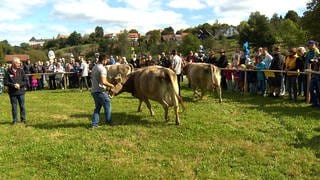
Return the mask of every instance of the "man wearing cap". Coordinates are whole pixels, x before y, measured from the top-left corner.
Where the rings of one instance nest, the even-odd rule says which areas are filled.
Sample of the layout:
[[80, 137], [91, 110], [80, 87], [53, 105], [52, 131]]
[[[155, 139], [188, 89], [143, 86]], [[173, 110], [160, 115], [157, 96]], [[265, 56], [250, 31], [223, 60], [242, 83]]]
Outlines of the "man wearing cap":
[[21, 62], [19, 58], [15, 57], [12, 61], [12, 65], [10, 69], [9, 68], [7, 72], [4, 79], [4, 85], [8, 87], [8, 94], [9, 94], [12, 111], [12, 115], [13, 119], [12, 124], [14, 125], [18, 122], [17, 111], [17, 103], [19, 103], [20, 111], [20, 118], [21, 122], [25, 124], [26, 122], [25, 101], [25, 89], [27, 85], [28, 80], [23, 69], [22, 67], [21, 69]]
[[[221, 49], [220, 52], [220, 56], [218, 60], [216, 65], [220, 68], [226, 68], [228, 63], [228, 62], [227, 58], [225, 54], [225, 50], [223, 49]], [[221, 72], [221, 86], [223, 89], [227, 89], [227, 84], [225, 76], [223, 70]]]
[[[278, 96], [280, 95], [281, 85], [282, 80], [283, 76], [282, 73], [276, 72], [275, 73], [275, 77], [269, 77], [270, 89], [270, 96]], [[275, 47], [274, 50], [273, 58], [271, 62], [270, 68], [268, 69], [273, 70], [282, 70], [284, 65], [284, 56], [281, 55], [280, 51], [280, 47]]]

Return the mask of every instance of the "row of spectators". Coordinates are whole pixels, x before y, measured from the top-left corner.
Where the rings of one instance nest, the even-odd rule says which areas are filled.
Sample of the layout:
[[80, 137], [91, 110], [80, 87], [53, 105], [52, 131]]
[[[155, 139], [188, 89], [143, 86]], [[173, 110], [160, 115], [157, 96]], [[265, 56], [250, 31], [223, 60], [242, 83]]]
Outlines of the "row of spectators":
[[[305, 71], [310, 64], [313, 71], [319, 71], [319, 51], [317, 42], [310, 40], [307, 44], [308, 51], [304, 47], [290, 48], [287, 53], [282, 54], [279, 47], [275, 47], [270, 54], [267, 48], [257, 48], [251, 59], [245, 54], [245, 51], [238, 49], [233, 54], [229, 62], [224, 49], [220, 49], [218, 57], [213, 50], [206, 53], [202, 51], [198, 52], [191, 51], [187, 56], [179, 55], [183, 60], [184, 64], [191, 63], [198, 63], [200, 62], [213, 64], [221, 68], [226, 68], [222, 72], [222, 88], [231, 92], [232, 91], [243, 93], [244, 89], [247, 88], [251, 94], [260, 94], [264, 96], [269, 96], [276, 97], [283, 96], [287, 91], [291, 100], [296, 101], [299, 94], [306, 97], [307, 89], [307, 82], [306, 75], [299, 73]], [[91, 70], [95, 64], [96, 59], [84, 59], [84, 57], [79, 57], [77, 62], [72, 58], [67, 62], [62, 58], [44, 62], [39, 61], [33, 64], [28, 60], [23, 67], [26, 74], [34, 74], [29, 77], [28, 90], [42, 89], [47, 86], [50, 89], [79, 88], [81, 91], [83, 88], [90, 89], [90, 74]], [[148, 55], [133, 55], [129, 61], [124, 57], [114, 56], [110, 56], [109, 60], [109, 64], [131, 64], [136, 68], [154, 65], [159, 65], [165, 67], [170, 68], [172, 64], [172, 54], [163, 52], [155, 57]], [[310, 92], [312, 101], [314, 106], [318, 105], [319, 92], [320, 82], [319, 75], [313, 73], [310, 85]], [[248, 87], [244, 87], [244, 69], [265, 70], [274, 70], [295, 71], [298, 73], [274, 73], [254, 72], [248, 71], [247, 76]], [[0, 76], [5, 73], [5, 68], [1, 66]], [[51, 73], [53, 74], [41, 75], [36, 73]]]

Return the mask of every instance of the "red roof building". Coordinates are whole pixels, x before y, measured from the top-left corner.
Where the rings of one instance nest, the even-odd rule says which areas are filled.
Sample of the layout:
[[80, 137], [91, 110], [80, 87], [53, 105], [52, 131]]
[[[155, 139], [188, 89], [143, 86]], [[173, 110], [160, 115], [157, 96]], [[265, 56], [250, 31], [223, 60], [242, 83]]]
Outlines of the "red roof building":
[[28, 60], [29, 59], [30, 59], [29, 55], [25, 54], [16, 54], [12, 55], [5, 55], [5, 61], [8, 62], [12, 62], [13, 58], [16, 57], [20, 59], [20, 61], [22, 61], [23, 62]]

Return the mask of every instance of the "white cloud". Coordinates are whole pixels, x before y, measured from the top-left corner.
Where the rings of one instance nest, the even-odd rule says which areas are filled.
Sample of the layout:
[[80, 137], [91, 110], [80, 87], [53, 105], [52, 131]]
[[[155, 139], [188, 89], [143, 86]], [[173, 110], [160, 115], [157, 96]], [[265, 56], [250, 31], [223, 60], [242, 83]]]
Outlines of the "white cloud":
[[171, 0], [168, 4], [169, 7], [174, 8], [188, 9], [193, 10], [198, 10], [206, 8], [206, 5], [202, 2], [199, 0]]
[[258, 11], [262, 14], [270, 18], [274, 13], [280, 14], [284, 15], [288, 10], [296, 10], [306, 6], [307, 0], [267, 0], [269, 1], [261, 0], [243, 0], [239, 1], [227, 0], [214, 0], [216, 1], [209, 0], [205, 0], [207, 5], [211, 8], [213, 13], [216, 15], [215, 18], [208, 22], [214, 22], [217, 18], [219, 22], [228, 23], [228, 24], [237, 25], [242, 21], [247, 19], [252, 12]]
[[161, 1], [147, 0], [138, 0], [140, 1], [134, 0], [119, 0], [117, 1], [122, 2], [126, 4], [128, 8], [141, 9], [156, 9], [160, 7], [161, 5]]
[[[65, 0], [0, 0], [0, 40], [6, 39], [12, 44], [18, 44], [22, 42], [27, 42], [33, 35], [37, 38], [49, 38], [54, 37], [58, 34], [69, 34], [75, 30], [83, 34], [87, 34], [93, 32], [95, 26], [103, 26], [105, 33], [118, 32], [124, 29], [137, 29], [140, 33], [144, 33], [150, 30], [163, 28], [170, 26], [176, 30], [183, 29], [207, 22], [212, 23], [218, 22], [236, 25], [249, 17], [250, 13], [258, 11], [262, 14], [270, 17], [275, 13], [283, 15], [289, 10], [293, 10], [297, 11], [306, 7], [307, 0], [243, 0], [239, 1], [229, 0], [162, 0], [160, 1], [150, 0]], [[41, 6], [40, 14], [34, 10], [39, 10]]]
[[[63, 19], [69, 19], [81, 21], [86, 21], [94, 23], [99, 23], [107, 25], [129, 29], [129, 28], [142, 29], [142, 31], [147, 30], [145, 29], [152, 30], [149, 28], [158, 28], [162, 26], [180, 26], [186, 24], [184, 19], [182, 15], [170, 10], [161, 10], [160, 7], [151, 9], [152, 8], [147, 7], [138, 10], [133, 8], [119, 8], [121, 7], [114, 8], [110, 7], [105, 1], [101, 0], [70, 0], [62, 2], [57, 2], [54, 6], [54, 15], [56, 15]], [[134, 1], [128, 0], [124, 1], [130, 4]], [[145, 3], [150, 5], [151, 1], [145, 0]]]
[[54, 25], [50, 25], [50, 26], [46, 28], [50, 29], [48, 30], [57, 34], [70, 34], [70, 30], [66, 27], [62, 25], [52, 24]]
[[14, 32], [20, 32], [29, 31], [33, 29], [33, 25], [31, 24], [12, 24], [4, 23], [0, 23], [0, 32], [7, 32], [11, 33]]
[[29, 14], [33, 13], [32, 10], [33, 7], [42, 5], [46, 3], [48, 1], [46, 0], [0, 0], [1, 7], [0, 8], [1, 15], [0, 17], [0, 21], [10, 21], [20, 19]]

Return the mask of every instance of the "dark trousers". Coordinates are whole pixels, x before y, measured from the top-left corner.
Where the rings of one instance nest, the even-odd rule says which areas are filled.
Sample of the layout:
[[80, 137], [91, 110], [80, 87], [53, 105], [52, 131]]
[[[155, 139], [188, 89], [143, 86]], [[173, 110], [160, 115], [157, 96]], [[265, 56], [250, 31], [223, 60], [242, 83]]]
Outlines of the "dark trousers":
[[56, 89], [55, 75], [49, 75], [49, 88], [52, 89]]
[[224, 71], [222, 69], [221, 74], [221, 88], [225, 90], [227, 90], [227, 83]]
[[302, 74], [298, 76], [298, 93], [300, 96], [302, 92], [302, 90], [304, 94], [303, 94], [306, 98], [306, 83], [307, 85], [306, 75]]
[[313, 106], [318, 106], [319, 104], [320, 88], [320, 81], [319, 77], [315, 77], [317, 78], [312, 78], [310, 82], [310, 90], [311, 102]]
[[289, 99], [291, 99], [296, 100], [297, 98], [297, 76], [287, 76], [287, 87], [289, 95]]
[[21, 122], [25, 122], [26, 121], [25, 104], [24, 106], [25, 102], [25, 96], [24, 94], [22, 95], [14, 95], [10, 96], [10, 101], [12, 109], [13, 124], [14, 122], [15, 124], [18, 120], [17, 113], [17, 102], [19, 103], [20, 113], [20, 118]]
[[177, 78], [179, 90], [179, 97], [181, 95], [180, 90], [180, 83], [182, 79], [183, 74], [182, 76], [182, 74], [177, 74]]

